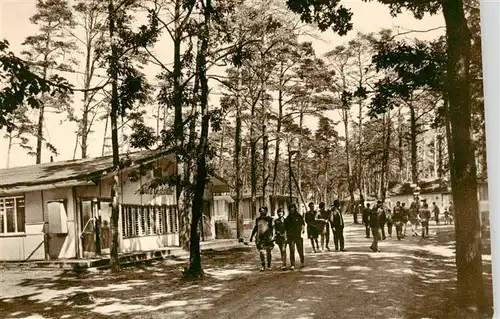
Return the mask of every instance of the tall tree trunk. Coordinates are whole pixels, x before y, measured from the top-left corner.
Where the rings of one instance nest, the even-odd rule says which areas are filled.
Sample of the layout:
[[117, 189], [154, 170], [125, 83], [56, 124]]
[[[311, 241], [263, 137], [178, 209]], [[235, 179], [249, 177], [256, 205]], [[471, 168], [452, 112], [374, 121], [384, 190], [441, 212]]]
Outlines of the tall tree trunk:
[[106, 147], [107, 133], [109, 117], [110, 117], [110, 115], [109, 113], [106, 117], [104, 132], [103, 137], [103, 143], [101, 156], [104, 156]]
[[280, 146], [281, 138], [280, 138], [282, 122], [283, 112], [283, 81], [281, 77], [280, 80], [278, 94], [278, 113], [276, 133], [275, 152], [274, 162], [273, 169], [273, 177], [272, 186], [273, 184], [272, 193], [272, 198], [274, 198], [276, 194], [277, 188], [277, 184], [276, 186], [277, 181], [279, 161], [280, 151]]
[[[112, 238], [111, 253], [111, 267], [114, 272], [120, 271], [120, 267], [118, 255], [119, 249], [119, 192], [119, 169], [120, 171], [119, 162], [118, 128], [117, 123], [119, 108], [118, 83], [118, 61], [119, 57], [117, 52], [116, 43], [112, 42], [111, 47], [111, 56], [109, 70], [109, 74], [111, 78], [112, 91], [111, 102], [111, 111], [110, 115], [111, 123], [111, 133], [113, 156], [113, 180], [111, 190], [112, 207], [111, 218], [111, 234]], [[109, 35], [112, 40], [115, 35], [115, 22], [116, 14], [113, 0], [109, 0], [108, 4], [109, 26]]]
[[241, 204], [242, 198], [243, 183], [242, 182], [241, 152], [242, 144], [242, 116], [240, 90], [242, 82], [240, 69], [238, 67], [238, 81], [236, 93], [236, 123], [235, 146], [235, 153], [234, 158], [236, 173], [236, 197], [235, 206], [237, 218], [237, 237], [239, 241], [242, 241], [244, 236], [244, 223], [243, 208]]
[[[81, 154], [82, 158], [86, 158], [88, 145], [87, 144], [88, 134], [90, 130], [88, 120], [90, 105], [92, 100], [90, 96], [89, 91], [84, 92], [83, 107], [82, 122], [80, 134], [81, 136]], [[91, 70], [91, 62], [92, 46], [89, 40], [86, 46], [86, 58], [84, 80], [84, 88], [87, 90], [90, 88], [91, 81], [93, 70]]]
[[[299, 123], [300, 137], [298, 141], [298, 150], [296, 158], [297, 164], [297, 175], [296, 173], [297, 179], [296, 177], [297, 183], [297, 191], [299, 195], [302, 194], [302, 184], [301, 186], [302, 180], [302, 144], [303, 128], [304, 114], [304, 110], [301, 110], [299, 118]], [[293, 173], [292, 171], [292, 175], [293, 177]]]
[[[362, 162], [363, 151], [362, 146], [362, 136], [363, 132], [362, 127], [363, 121], [363, 117], [362, 113], [363, 109], [363, 103], [362, 99], [359, 99], [358, 107], [359, 105], [358, 112], [359, 110], [358, 127], [358, 173], [357, 171], [358, 179], [358, 187], [360, 195], [364, 192], [362, 180], [363, 167]], [[360, 82], [360, 86], [361, 88], [361, 84]]]
[[450, 162], [452, 191], [455, 211], [456, 253], [458, 297], [461, 305], [465, 306], [472, 305], [484, 310], [486, 303], [481, 255], [481, 247], [480, 224], [478, 208], [476, 167], [474, 155], [474, 150], [471, 138], [471, 98], [469, 69], [471, 56], [471, 38], [464, 12], [464, 5], [462, 0], [446, 1], [441, 2], [446, 25], [447, 55], [447, 78], [446, 89], [449, 102], [449, 120], [451, 127], [453, 156]]
[[[261, 96], [262, 118], [263, 116], [262, 123], [262, 128], [263, 150], [262, 173], [262, 195], [263, 205], [267, 206], [269, 210], [270, 208], [268, 199], [267, 188], [267, 184], [269, 176], [268, 171], [268, 146], [267, 123], [267, 114], [265, 106], [265, 84], [262, 80], [261, 87], [262, 85], [261, 92]], [[271, 212], [272, 215], [275, 212]]]
[[404, 163], [404, 159], [403, 138], [403, 120], [401, 112], [402, 107], [400, 106], [398, 109], [398, 154], [399, 180], [401, 183], [404, 179], [404, 172], [405, 168]]
[[251, 163], [251, 202], [250, 204], [251, 218], [254, 219], [256, 215], [256, 208], [257, 176], [257, 160], [256, 155], [257, 139], [255, 136], [255, 104], [257, 103], [252, 103], [251, 111], [250, 128], [250, 141]]
[[186, 187], [183, 185], [188, 185], [190, 181], [190, 176], [185, 174], [189, 169], [189, 165], [183, 162], [185, 157], [183, 156], [184, 148], [184, 131], [183, 116], [182, 112], [183, 108], [183, 95], [184, 91], [182, 85], [181, 52], [182, 32], [181, 17], [182, 3], [180, 0], [176, 0], [174, 6], [174, 22], [173, 43], [174, 59], [172, 77], [173, 85], [174, 125], [174, 135], [176, 150], [176, 173], [177, 177], [176, 190], [176, 200], [179, 218], [179, 236], [180, 246], [185, 249], [189, 248], [190, 225], [190, 213], [188, 209], [189, 196], [186, 193]]
[[202, 219], [203, 209], [203, 196], [205, 188], [207, 176], [206, 154], [208, 141], [209, 118], [208, 105], [208, 80], [206, 74], [206, 56], [208, 52], [209, 29], [211, 6], [211, 0], [206, 0], [206, 5], [204, 12], [205, 19], [199, 55], [199, 77], [201, 92], [200, 101], [202, 120], [201, 131], [198, 148], [198, 154], [196, 162], [196, 184], [193, 199], [190, 244], [190, 260], [189, 267], [186, 272], [186, 277], [199, 277], [203, 275], [201, 261], [200, 240], [198, 230], [198, 225]]
[[382, 201], [385, 202], [386, 197], [389, 169], [390, 144], [391, 136], [391, 128], [390, 111], [388, 110], [386, 116], [385, 114], [383, 120], [384, 122], [383, 126], [384, 130], [384, 134], [383, 146], [384, 144], [383, 153], [382, 166], [380, 192]]
[[411, 142], [410, 140], [411, 146], [411, 167], [412, 183], [418, 185], [418, 160], [417, 137], [417, 119], [414, 105], [412, 100], [409, 101], [410, 117], [410, 136]]
[[346, 166], [347, 182], [350, 201], [348, 208], [349, 214], [353, 214], [353, 207], [355, 199], [354, 196], [354, 184], [352, 180], [352, 168], [350, 162], [350, 145], [349, 138], [348, 123], [349, 125], [348, 110], [346, 109], [342, 109], [342, 117], [344, 126], [345, 134], [345, 148], [346, 162]]
[[6, 168], [9, 168], [10, 166], [10, 161], [12, 145], [12, 132], [9, 132], [8, 135], [8, 146], [7, 153]]
[[44, 118], [44, 111], [45, 107], [43, 102], [42, 104], [41, 102], [39, 110], [39, 114], [37, 126], [37, 138], [36, 159], [36, 164], [41, 164], [42, 152], [43, 130]]

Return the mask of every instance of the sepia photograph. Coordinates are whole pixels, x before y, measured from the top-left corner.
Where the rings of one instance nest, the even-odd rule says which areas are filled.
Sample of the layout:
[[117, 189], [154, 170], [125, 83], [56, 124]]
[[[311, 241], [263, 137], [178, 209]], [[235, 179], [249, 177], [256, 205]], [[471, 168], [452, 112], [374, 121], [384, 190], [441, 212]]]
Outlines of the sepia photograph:
[[498, 222], [498, 164], [498, 100], [488, 95], [498, 91], [498, 56], [498, 31], [486, 30], [485, 21], [498, 23], [499, 3], [471, 0], [0, 0], [0, 318], [93, 318], [362, 319], [462, 319], [495, 317], [493, 283], [499, 268], [497, 230], [491, 231]]

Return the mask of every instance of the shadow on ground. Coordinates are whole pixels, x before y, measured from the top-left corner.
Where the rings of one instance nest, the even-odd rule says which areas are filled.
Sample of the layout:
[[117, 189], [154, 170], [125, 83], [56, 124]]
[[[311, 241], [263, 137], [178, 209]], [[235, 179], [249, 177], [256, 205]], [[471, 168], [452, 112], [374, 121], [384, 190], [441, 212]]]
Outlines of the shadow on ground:
[[[431, 238], [408, 237], [401, 241], [389, 237], [380, 244], [381, 253], [372, 253], [368, 248], [371, 240], [363, 238], [363, 227], [352, 226], [346, 233], [346, 252], [329, 252], [312, 254], [310, 247], [306, 245], [306, 267], [295, 271], [282, 271], [277, 268], [262, 273], [258, 271], [259, 264], [257, 252], [250, 246], [223, 251], [206, 251], [202, 254], [206, 279], [188, 283], [179, 278], [186, 261], [164, 261], [133, 268], [127, 268], [117, 275], [108, 271], [79, 274], [65, 272], [57, 276], [22, 280], [20, 284], [29, 293], [0, 299], [3, 318], [102, 318], [111, 316], [121, 318], [298, 318], [468, 318], [481, 317], [473, 312], [459, 308], [455, 301], [456, 272], [452, 226], [441, 226], [431, 231]], [[492, 304], [491, 281], [491, 262], [485, 259], [484, 266], [488, 301]], [[278, 251], [274, 249], [274, 265], [279, 268]]]

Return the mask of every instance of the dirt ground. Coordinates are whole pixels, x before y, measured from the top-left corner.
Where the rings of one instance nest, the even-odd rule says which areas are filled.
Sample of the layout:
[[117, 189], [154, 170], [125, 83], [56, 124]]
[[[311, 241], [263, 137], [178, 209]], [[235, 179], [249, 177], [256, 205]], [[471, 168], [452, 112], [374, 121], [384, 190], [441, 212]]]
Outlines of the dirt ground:
[[[380, 254], [369, 251], [370, 240], [364, 237], [364, 227], [350, 224], [345, 231], [347, 252], [328, 252], [313, 254], [309, 245], [306, 245], [306, 267], [292, 271], [281, 271], [277, 247], [274, 251], [273, 271], [259, 272], [258, 254], [253, 246], [221, 251], [207, 251], [202, 255], [206, 279], [189, 283], [179, 279], [185, 260], [169, 260], [127, 269], [116, 275], [103, 270], [78, 274], [63, 271], [23, 269], [0, 269], [0, 318], [9, 318], [155, 318], [354, 318], [485, 318], [471, 311], [459, 308], [455, 301], [456, 274], [452, 226], [431, 226], [431, 238], [407, 237], [401, 241], [389, 237], [380, 244]], [[485, 253], [483, 260], [488, 302], [492, 305], [491, 256]]]

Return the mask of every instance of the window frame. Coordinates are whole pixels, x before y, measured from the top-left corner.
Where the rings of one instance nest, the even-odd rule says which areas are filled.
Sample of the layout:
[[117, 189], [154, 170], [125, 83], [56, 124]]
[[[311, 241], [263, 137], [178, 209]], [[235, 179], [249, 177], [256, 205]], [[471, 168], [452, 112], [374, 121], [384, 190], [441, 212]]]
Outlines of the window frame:
[[[0, 232], [0, 237], [6, 237], [13, 236], [26, 235], [26, 203], [24, 195], [17, 195], [13, 196], [4, 196], [0, 197], [0, 206], [2, 209], [2, 214], [3, 218], [1, 220], [2, 224], [1, 226], [2, 232]], [[7, 217], [6, 200], [10, 200], [9, 199], [13, 200], [13, 220], [15, 228], [15, 232], [8, 232]], [[18, 214], [18, 206], [17, 199], [22, 199], [24, 203], [24, 219], [23, 217], [24, 223], [24, 231], [19, 231], [19, 227], [18, 222], [19, 221]]]

